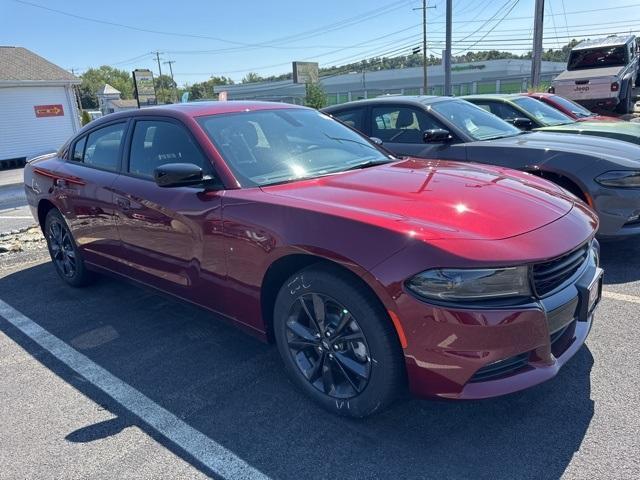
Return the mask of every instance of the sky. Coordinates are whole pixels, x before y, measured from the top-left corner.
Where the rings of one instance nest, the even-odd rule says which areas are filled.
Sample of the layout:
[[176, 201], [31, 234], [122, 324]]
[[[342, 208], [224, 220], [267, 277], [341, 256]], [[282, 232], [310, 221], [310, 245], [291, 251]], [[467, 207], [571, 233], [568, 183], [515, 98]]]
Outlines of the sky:
[[[158, 67], [154, 52], [159, 50], [161, 62], [171, 61], [176, 82], [180, 85], [206, 80], [213, 75], [226, 75], [238, 82], [249, 71], [264, 75], [290, 72], [292, 60], [320, 62], [320, 66], [340, 65], [384, 54], [391, 56], [408, 53], [422, 42], [422, 23], [421, 0], [320, 0], [313, 2], [298, 0], [241, 1], [188, 0], [165, 2], [145, 0], [0, 0], [0, 45], [22, 46], [77, 74], [89, 68], [105, 64], [130, 71], [136, 68], [151, 68], [157, 75]], [[474, 50], [496, 49], [524, 53], [530, 49], [533, 25], [534, 0], [453, 0], [453, 54]], [[640, 31], [640, 2], [629, 0], [545, 0], [545, 48], [555, 48], [574, 38]], [[428, 0], [428, 21], [429, 52], [439, 56], [444, 46], [445, 0]], [[168, 72], [168, 64], [162, 64], [163, 73]]]

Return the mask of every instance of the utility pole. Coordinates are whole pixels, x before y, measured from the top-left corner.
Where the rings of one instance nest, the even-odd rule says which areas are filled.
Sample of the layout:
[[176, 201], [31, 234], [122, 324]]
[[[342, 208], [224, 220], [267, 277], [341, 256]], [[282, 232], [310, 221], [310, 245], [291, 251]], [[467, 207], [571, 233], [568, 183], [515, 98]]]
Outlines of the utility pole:
[[176, 98], [176, 100], [178, 100], [177, 95], [176, 83], [175, 82], [173, 73], [172, 68], [172, 64], [176, 63], [175, 62], [175, 60], [169, 60], [171, 61], [167, 61], [163, 62], [163, 64], [167, 64], [169, 65], [171, 80], [172, 78], [174, 94]]
[[544, 0], [536, 0], [535, 3], [534, 28], [533, 45], [532, 55], [531, 78], [532, 88], [537, 88], [540, 84], [542, 47], [543, 43], [543, 29], [544, 7]]
[[443, 59], [444, 69], [444, 95], [449, 97], [452, 93], [451, 76], [452, 36], [452, 0], [446, 0], [446, 25], [445, 54]]
[[159, 71], [159, 78], [158, 82], [160, 87], [160, 90], [162, 94], [162, 97], [164, 97], [164, 91], [162, 86], [162, 82], [160, 79], [160, 78], [162, 75], [161, 65], [160, 58], [160, 52], [159, 51], [153, 52], [151, 52], [156, 54], [157, 63]]
[[423, 62], [423, 94], [427, 96], [427, 89], [428, 85], [427, 76], [427, 8], [436, 8], [435, 6], [427, 7], [427, 0], [422, 0], [422, 7], [415, 8], [412, 10], [422, 10], [423, 28], [423, 40], [422, 44]]

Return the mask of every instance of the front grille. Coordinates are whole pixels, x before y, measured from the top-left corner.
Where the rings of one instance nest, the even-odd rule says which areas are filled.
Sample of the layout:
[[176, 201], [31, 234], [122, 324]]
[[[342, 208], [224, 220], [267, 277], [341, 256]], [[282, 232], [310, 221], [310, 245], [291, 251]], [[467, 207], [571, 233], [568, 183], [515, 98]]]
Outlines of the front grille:
[[478, 370], [469, 381], [473, 383], [486, 381], [494, 378], [501, 377], [514, 372], [524, 367], [528, 364], [529, 356], [529, 351], [521, 354], [490, 364]]
[[589, 249], [589, 245], [585, 245], [577, 249], [555, 259], [547, 262], [535, 264], [533, 267], [533, 279], [535, 290], [538, 296], [543, 296], [551, 292], [575, 274], [583, 263], [587, 260]]

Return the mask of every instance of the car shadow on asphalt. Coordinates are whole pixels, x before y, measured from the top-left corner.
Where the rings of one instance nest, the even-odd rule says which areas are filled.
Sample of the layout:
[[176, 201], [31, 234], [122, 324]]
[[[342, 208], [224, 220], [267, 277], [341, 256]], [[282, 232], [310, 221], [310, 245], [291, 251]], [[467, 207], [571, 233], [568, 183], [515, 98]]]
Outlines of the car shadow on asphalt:
[[640, 280], [640, 241], [636, 238], [630, 238], [625, 240], [605, 242], [601, 242], [601, 266], [605, 271], [603, 283], [607, 284], [618, 284], [631, 282]]
[[[129, 283], [103, 278], [85, 290], [64, 286], [48, 263], [17, 272], [0, 280], [1, 299], [88, 358], [268, 476], [287, 479], [340, 477], [357, 478], [473, 478], [478, 479], [559, 478], [579, 448], [594, 413], [590, 381], [593, 359], [587, 347], [583, 347], [553, 380], [523, 392], [491, 400], [467, 402], [428, 401], [405, 398], [388, 410], [370, 418], [357, 421], [333, 416], [303, 397], [286, 378], [276, 350], [236, 330], [205, 311]], [[69, 430], [66, 439], [75, 442], [87, 442], [120, 432], [129, 425], [137, 425], [170, 450], [210, 476], [210, 470], [74, 372], [0, 317], [0, 329], [66, 382], [114, 414], [118, 419], [103, 425], [88, 425], [79, 431]]]

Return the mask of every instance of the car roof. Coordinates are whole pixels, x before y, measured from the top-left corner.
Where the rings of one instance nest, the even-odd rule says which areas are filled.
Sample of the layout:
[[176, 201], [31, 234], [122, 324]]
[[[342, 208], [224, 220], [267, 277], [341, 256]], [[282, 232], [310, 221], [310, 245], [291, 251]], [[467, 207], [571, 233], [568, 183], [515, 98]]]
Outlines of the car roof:
[[414, 96], [408, 95], [388, 95], [374, 98], [354, 101], [324, 108], [323, 111], [330, 112], [346, 108], [351, 108], [357, 106], [378, 105], [388, 103], [410, 105], [421, 107], [427, 106], [436, 103], [449, 100], [454, 100], [456, 97], [440, 96], [430, 96], [418, 95]]
[[619, 46], [624, 45], [632, 41], [635, 37], [634, 35], [618, 36], [614, 35], [607, 37], [592, 39], [582, 41], [572, 48], [572, 50], [580, 50], [584, 49], [612, 46]]
[[511, 94], [481, 94], [467, 95], [459, 98], [466, 100], [479, 100], [483, 99], [488, 100], [510, 100], [522, 97], [523, 95], [519, 93], [515, 93]]
[[94, 126], [120, 119], [133, 117], [159, 115], [166, 115], [174, 117], [195, 117], [260, 110], [301, 109], [309, 109], [298, 105], [278, 102], [254, 101], [205, 101], [203, 102], [192, 102], [171, 104], [148, 107], [140, 109], [123, 111], [109, 114], [101, 117], [93, 121], [88, 125]]

